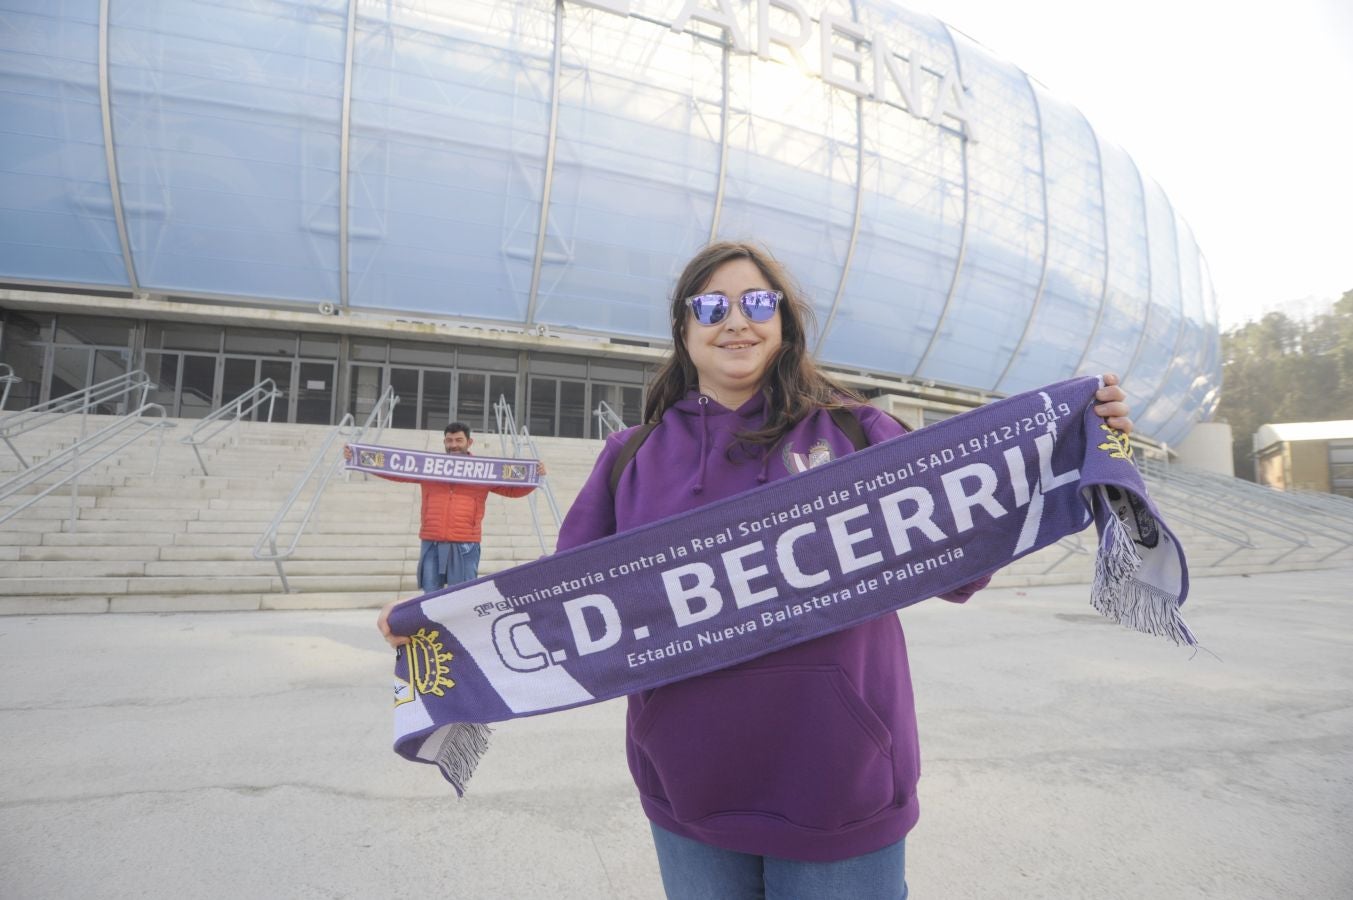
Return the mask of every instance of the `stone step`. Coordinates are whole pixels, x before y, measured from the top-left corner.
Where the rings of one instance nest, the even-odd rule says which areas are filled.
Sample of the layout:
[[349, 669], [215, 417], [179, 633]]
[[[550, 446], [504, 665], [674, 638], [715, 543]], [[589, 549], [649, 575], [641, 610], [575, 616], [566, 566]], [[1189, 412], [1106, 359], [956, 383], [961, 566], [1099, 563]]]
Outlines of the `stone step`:
[[[416, 534], [375, 532], [371, 534], [339, 533], [327, 533], [320, 535], [309, 533], [303, 535], [297, 549], [313, 546], [358, 548], [379, 547], [418, 545]], [[165, 543], [171, 543], [177, 546], [233, 546], [251, 548], [263, 533], [261, 528], [255, 532], [231, 532], [189, 531], [172, 535]], [[282, 534], [278, 545], [285, 546], [291, 542], [292, 534]]]
[[142, 559], [103, 559], [86, 558], [77, 560], [43, 561], [23, 561], [7, 562], [0, 569], [4, 576], [0, 582], [10, 579], [19, 580], [48, 578], [57, 579], [73, 576], [99, 578], [137, 576], [144, 574], [148, 563]]
[[[205, 522], [254, 522], [262, 525], [268, 523], [276, 513], [277, 505], [270, 508], [212, 508], [199, 510], [196, 519]], [[408, 521], [410, 516], [407, 510], [391, 510], [387, 507], [378, 507], [374, 509], [360, 511], [362, 521], [378, 527], [396, 527]], [[353, 517], [335, 513], [332, 509], [322, 506], [321, 519], [312, 519], [312, 524], [318, 527], [349, 523]], [[298, 521], [305, 516], [307, 502], [298, 503], [289, 510], [284, 521]]]
[[[268, 524], [268, 519], [249, 521], [191, 521], [184, 523], [184, 533], [231, 535], [252, 535], [254, 540], [262, 535]], [[291, 528], [284, 528], [280, 535], [281, 540], [289, 542], [294, 532], [295, 519], [283, 525], [291, 525]]]
[[[71, 504], [71, 495], [70, 484], [55, 490], [28, 506], [27, 510], [55, 509], [59, 512], [64, 509], [68, 510]], [[81, 483], [75, 493], [75, 500], [78, 507], [94, 506], [100, 497], [109, 496], [113, 489], [107, 485], [87, 484]], [[14, 499], [8, 502], [18, 505], [51, 486], [51, 479], [29, 486], [13, 495]]]
[[11, 597], [57, 595], [77, 595], [81, 596], [123, 594], [127, 593], [127, 579], [114, 577], [108, 578], [91, 577], [39, 578], [16, 578], [0, 577], [0, 597]]
[[[4, 563], [0, 568], [0, 579], [71, 578], [143, 578], [182, 577], [199, 578], [272, 577], [277, 571], [273, 563], [254, 559], [242, 560], [157, 560], [127, 559], [25, 560]], [[416, 574], [417, 560], [391, 560], [369, 559], [354, 560], [291, 559], [284, 563], [288, 579], [298, 575], [366, 575], [377, 576]]]
[[[146, 531], [142, 530], [130, 531], [87, 531], [73, 532], [49, 532], [45, 534], [33, 535], [43, 546], [53, 547], [76, 548], [84, 546], [100, 547], [150, 545], [166, 545], [174, 541], [175, 533], [167, 531]], [[164, 523], [155, 523], [161, 527]]]
[[131, 559], [154, 560], [170, 548], [149, 544], [132, 544], [117, 546], [97, 546], [83, 545], [62, 547], [44, 546], [27, 546], [14, 548], [17, 554], [14, 558], [26, 561], [38, 561], [55, 562], [62, 561]]
[[180, 491], [177, 495], [147, 496], [123, 493], [98, 499], [98, 508], [105, 516], [111, 516], [113, 510], [124, 510], [130, 512], [182, 510], [189, 511], [196, 510], [204, 506], [203, 498], [197, 493], [187, 493]]
[[81, 526], [87, 525], [89, 530], [115, 530], [130, 523], [136, 524], [154, 520], [169, 522], [181, 522], [198, 518], [199, 508], [168, 508], [161, 510], [152, 506], [142, 507], [123, 507], [113, 508], [98, 506], [89, 509], [81, 510], [75, 530], [81, 530]]
[[[203, 509], [218, 512], [229, 510], [242, 510], [256, 513], [260, 512], [269, 517], [281, 507], [284, 498], [280, 498], [273, 493], [244, 496], [231, 491], [210, 499], [201, 505]], [[326, 494], [321, 501], [321, 508], [330, 508], [338, 506], [331, 495]], [[297, 501], [296, 508], [304, 509], [310, 498], [306, 497]]]
[[[0, 596], [78, 596], [170, 593], [187, 595], [197, 589], [209, 593], [264, 593], [281, 590], [281, 581], [274, 569], [271, 575], [208, 575], [101, 577], [0, 577]], [[402, 575], [333, 575], [293, 574], [289, 572], [286, 579], [294, 592], [312, 592], [400, 590], [404, 579]]]
[[176, 594], [171, 593], [77, 594], [62, 596], [11, 596], [0, 594], [0, 615], [70, 614], [115, 612], [124, 613], [209, 612], [302, 609], [376, 609], [393, 600], [418, 596], [417, 590], [396, 591], [380, 590], [376, 591], [337, 591], [297, 594], [245, 592], [227, 593], [196, 592]]
[[[215, 561], [189, 560], [154, 561], [144, 563], [144, 575], [156, 577], [167, 576], [232, 577], [262, 575], [271, 576], [276, 574], [276, 567], [272, 561], [258, 561], [249, 556], [248, 560]], [[407, 567], [404, 560], [389, 561], [372, 559], [352, 560], [310, 560], [293, 558], [284, 561], [284, 569], [289, 580], [294, 580], [294, 576], [329, 576], [352, 575], [379, 576], [403, 576]]]
[[[369, 560], [385, 563], [394, 562], [416, 562], [419, 555], [418, 545], [407, 546], [397, 546], [364, 548], [356, 551], [351, 547], [314, 547], [298, 546], [292, 556], [292, 560], [350, 560], [354, 561]], [[191, 545], [158, 547], [158, 559], [164, 561], [253, 561], [252, 546]]]
[[63, 521], [59, 529], [49, 529], [47, 533], [77, 533], [86, 534], [136, 532], [152, 527], [158, 530], [178, 531], [184, 527], [185, 522], [180, 512], [170, 516], [156, 516], [151, 512], [131, 518], [81, 518], [73, 524], [68, 520]]
[[[50, 531], [59, 530], [63, 520], [59, 518], [42, 517], [36, 516], [32, 517], [20, 513], [0, 523], [0, 533], [9, 532], [35, 532], [40, 533]], [[43, 514], [39, 516], [50, 516], [50, 513]], [[0, 515], [5, 511], [0, 510]]]

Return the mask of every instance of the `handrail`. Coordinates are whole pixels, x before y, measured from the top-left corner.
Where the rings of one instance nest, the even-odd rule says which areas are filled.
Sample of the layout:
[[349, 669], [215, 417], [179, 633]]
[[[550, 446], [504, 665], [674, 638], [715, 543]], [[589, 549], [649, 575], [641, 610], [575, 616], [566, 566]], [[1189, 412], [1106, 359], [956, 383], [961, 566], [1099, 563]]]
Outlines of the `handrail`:
[[[356, 432], [355, 442], [378, 442], [383, 431], [392, 424], [394, 410], [400, 399], [394, 395], [394, 385], [387, 385], [369, 413], [361, 429]], [[346, 470], [344, 474], [344, 482], [350, 482], [353, 470]], [[362, 471], [361, 476], [364, 482], [369, 478], [368, 473]]]
[[[529, 458], [540, 459], [539, 454], [533, 439], [525, 426], [518, 429], [513, 411], [505, 396], [501, 395], [493, 405], [503, 455], [514, 458], [529, 454]], [[562, 518], [551, 487], [546, 476], [538, 476], [537, 490], [528, 495], [528, 507], [531, 514], [533, 528], [543, 555], [551, 552], [545, 542], [536, 506], [536, 496], [543, 493], [546, 498], [557, 530]], [[509, 434], [511, 438], [511, 447], [507, 446]]]
[[[1319, 531], [1324, 529], [1321, 524], [1302, 515], [1302, 522], [1292, 523], [1293, 511], [1285, 508], [1287, 504], [1282, 493], [1268, 490], [1237, 479], [1217, 481], [1177, 465], [1167, 467], [1159, 462], [1144, 461], [1140, 467], [1144, 473], [1149, 473], [1161, 483], [1192, 496], [1215, 501], [1233, 514], [1237, 506], [1252, 510], [1263, 507], [1267, 520], [1276, 517], [1280, 521]], [[1258, 522], [1251, 522], [1251, 526], [1263, 531], [1284, 535], [1281, 530], [1265, 526]]]
[[[108, 425], [49, 456], [37, 464], [26, 468], [0, 484], [0, 502], [7, 500], [69, 464], [75, 467], [72, 471], [12, 509], [0, 514], [1, 524], [67, 484], [71, 484], [71, 533], [76, 530], [78, 506], [79, 476], [108, 459], [152, 431], [157, 431], [160, 436], [151, 470], [152, 477], [157, 469], [165, 429], [175, 427], [175, 423], [166, 420], [164, 407], [155, 403], [145, 403], [135, 410], [117, 418]], [[121, 435], [135, 425], [146, 426], [102, 453], [91, 458], [89, 454]], [[158, 412], [158, 421], [146, 422], [146, 414]]]
[[[29, 463], [12, 443], [13, 437], [53, 423], [69, 415], [80, 413], [86, 417], [92, 407], [141, 390], [141, 397], [136, 406], [146, 406], [148, 392], [155, 384], [144, 370], [138, 369], [96, 384], [79, 391], [59, 397], [0, 418], [0, 437], [15, 455], [23, 468], [29, 468]], [[85, 426], [82, 420], [82, 439]]]
[[232, 401], [201, 420], [189, 433], [180, 438], [178, 442], [192, 446], [204, 476], [209, 474], [200, 450], [201, 446], [235, 426], [246, 416], [251, 414], [266, 401], [268, 405], [267, 421], [271, 423], [276, 399], [284, 394], [270, 377], [262, 381]]
[[597, 418], [597, 437], [604, 438], [611, 434], [625, 429], [625, 423], [607, 402], [600, 399], [594, 414]]
[[[274, 562], [280, 578], [283, 591], [290, 594], [291, 590], [282, 563], [294, 554], [298, 543], [315, 511], [326, 487], [343, 462], [341, 453], [325, 464], [325, 458], [339, 436], [346, 437], [345, 443], [362, 442], [374, 426], [376, 438], [392, 419], [393, 411], [399, 400], [392, 385], [388, 384], [360, 429], [355, 427], [355, 417], [350, 413], [345, 413], [339, 423], [331, 429], [277, 512], [252, 549], [254, 559]], [[285, 518], [317, 472], [322, 472], [304, 513], [289, 543], [283, 550], [278, 549], [279, 534]]]
[[[542, 488], [549, 504], [556, 527], [560, 525], [562, 517], [551, 488], [545, 480], [548, 476], [538, 476], [538, 486]], [[533, 438], [526, 427], [522, 427], [519, 432], [522, 437], [530, 458], [540, 460], [540, 455]]]
[[0, 395], [0, 413], [3, 413], [6, 404], [13, 385], [24, 380], [13, 373], [13, 367], [7, 364], [0, 363], [0, 370], [3, 370], [5, 374], [0, 374], [0, 383], [3, 383], [3, 391]]
[[[1211, 510], [1216, 504], [1191, 502], [1192, 498], [1188, 491], [1183, 490], [1151, 461], [1139, 458], [1137, 465], [1146, 484], [1157, 498], [1167, 492], [1178, 495], [1179, 503], [1170, 505], [1170, 519], [1189, 524], [1193, 528], [1231, 544], [1232, 549], [1208, 563], [1208, 567], [1215, 567], [1242, 550], [1260, 550], [1247, 530], [1237, 525], [1233, 517], [1223, 518]], [[1195, 558], [1191, 564], [1200, 565]]]
[[514, 411], [505, 396], [500, 394], [499, 399], [493, 403], [496, 429], [500, 440], [501, 456], [518, 456], [515, 452], [509, 453], [507, 445], [508, 436], [511, 434], [515, 448], [517, 437], [517, 428]]
[[[1353, 546], [1353, 539], [1346, 528], [1332, 527], [1328, 519], [1331, 511], [1314, 509], [1300, 502], [1291, 494], [1236, 479], [1231, 479], [1178, 466], [1167, 468], [1149, 463], [1143, 471], [1150, 471], [1168, 487], [1204, 501], [1199, 506], [1209, 509], [1244, 510], [1261, 513], [1248, 518], [1252, 527], [1275, 534], [1287, 541], [1297, 541], [1287, 533], [1294, 530], [1302, 537], [1295, 547], [1270, 562], [1274, 562], [1301, 547], [1313, 548], [1308, 538], [1313, 535], [1322, 536], [1337, 545], [1315, 561], [1321, 561]], [[1275, 529], [1273, 525], [1286, 525], [1286, 530]]]
[[[369, 413], [358, 436], [360, 440], [369, 437], [373, 440], [379, 440], [381, 433], [392, 424], [394, 411], [399, 401], [399, 397], [395, 395], [393, 385], [387, 385], [373, 408]], [[375, 433], [369, 434], [374, 425]]]
[[[1347, 520], [1353, 525], [1353, 499], [1342, 495], [1303, 489], [1284, 492], [1286, 497], [1299, 506], [1326, 515], [1332, 515]], [[1267, 488], [1260, 489], [1271, 490]]]

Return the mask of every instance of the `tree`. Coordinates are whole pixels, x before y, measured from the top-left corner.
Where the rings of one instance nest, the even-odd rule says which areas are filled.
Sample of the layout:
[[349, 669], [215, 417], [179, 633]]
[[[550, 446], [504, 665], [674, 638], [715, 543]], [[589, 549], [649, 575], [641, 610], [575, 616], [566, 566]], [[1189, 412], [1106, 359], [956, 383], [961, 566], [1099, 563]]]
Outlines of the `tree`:
[[1349, 290], [1329, 310], [1307, 322], [1295, 321], [1278, 312], [1222, 333], [1223, 367], [1223, 392], [1215, 417], [1230, 424], [1234, 432], [1233, 458], [1236, 474], [1253, 479], [1252, 434], [1264, 423], [1296, 421], [1320, 421], [1353, 417], [1353, 290]]

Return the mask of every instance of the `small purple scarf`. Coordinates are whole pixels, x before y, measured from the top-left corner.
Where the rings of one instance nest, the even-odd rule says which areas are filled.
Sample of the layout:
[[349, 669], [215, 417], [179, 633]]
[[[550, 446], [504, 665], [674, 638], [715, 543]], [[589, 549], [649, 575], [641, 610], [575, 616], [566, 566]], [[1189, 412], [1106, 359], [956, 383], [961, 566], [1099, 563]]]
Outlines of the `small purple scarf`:
[[433, 481], [512, 486], [535, 485], [538, 481], [538, 460], [484, 457], [461, 454], [430, 453], [383, 446], [350, 443], [351, 457], [345, 464], [346, 468], [379, 475], [389, 475], [415, 481]]
[[707, 506], [487, 577], [412, 599], [391, 611], [390, 630], [412, 639], [397, 659], [395, 679], [395, 751], [411, 760], [435, 763], [460, 794], [487, 745], [488, 723], [602, 701], [722, 668], [868, 620], [962, 586], [1095, 522], [1100, 536], [1091, 601], [1102, 614], [1135, 629], [1188, 644], [1196, 643], [1177, 610], [1187, 595], [1187, 569], [1182, 549], [1153, 504], [1132, 461], [1131, 442], [1093, 413], [1096, 378], [1079, 378], [1011, 397]]

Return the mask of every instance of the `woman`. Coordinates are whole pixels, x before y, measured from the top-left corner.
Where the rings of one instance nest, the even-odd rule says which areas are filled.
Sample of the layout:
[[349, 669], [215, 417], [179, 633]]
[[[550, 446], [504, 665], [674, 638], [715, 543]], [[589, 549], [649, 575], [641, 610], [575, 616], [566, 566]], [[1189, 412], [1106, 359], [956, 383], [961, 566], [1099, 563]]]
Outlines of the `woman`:
[[[919, 750], [904, 636], [897, 616], [890, 615], [734, 666], [629, 697], [627, 759], [653, 832], [665, 890], [670, 898], [812, 897], [905, 898], [904, 837], [918, 819]], [[657, 423], [612, 486], [617, 463], [634, 429], [612, 436], [561, 528], [560, 551], [725, 498], [854, 450], [851, 440], [835, 424], [829, 410], [847, 406], [872, 444], [902, 434], [903, 426], [827, 378], [809, 357], [806, 320], [812, 314], [783, 269], [763, 248], [725, 241], [707, 246], [685, 267], [670, 306], [674, 350], [651, 387], [644, 420]], [[1124, 432], [1132, 428], [1117, 377], [1107, 376], [1095, 411]], [[945, 597], [961, 603], [987, 583], [984, 578]]]

